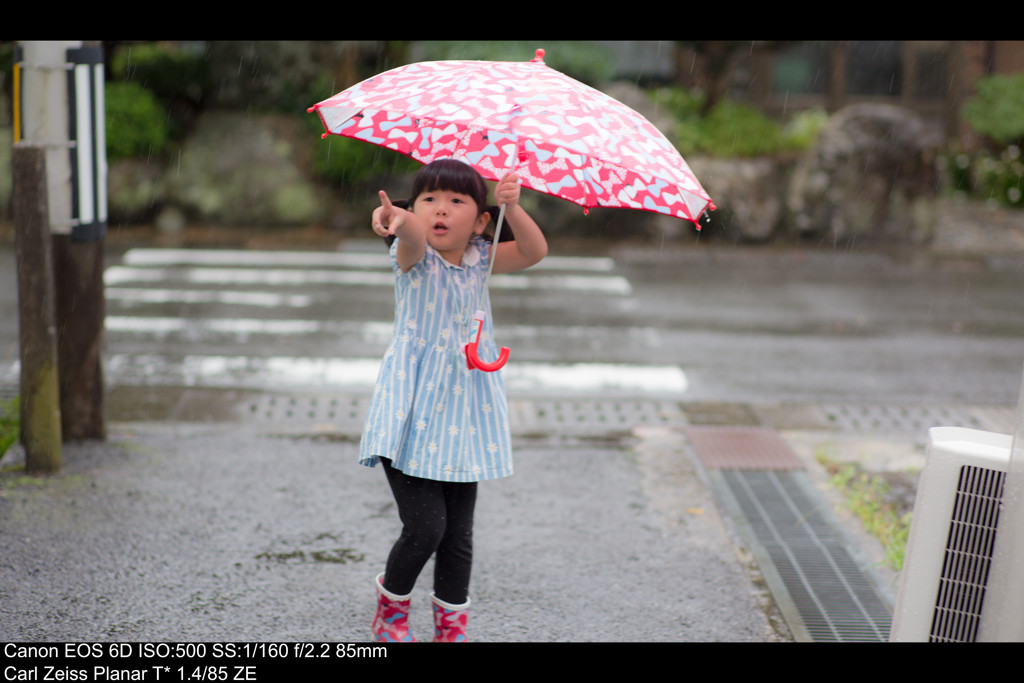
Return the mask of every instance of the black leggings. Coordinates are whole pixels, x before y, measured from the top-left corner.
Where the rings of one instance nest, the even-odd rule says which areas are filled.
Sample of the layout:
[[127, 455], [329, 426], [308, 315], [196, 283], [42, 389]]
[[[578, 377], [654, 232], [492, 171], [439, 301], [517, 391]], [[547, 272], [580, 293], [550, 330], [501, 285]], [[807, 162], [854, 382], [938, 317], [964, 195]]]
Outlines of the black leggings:
[[381, 460], [397, 505], [403, 528], [388, 557], [383, 583], [386, 590], [399, 595], [406, 595], [412, 591], [418, 577], [431, 555], [435, 555], [434, 593], [440, 600], [453, 604], [463, 604], [467, 601], [472, 559], [472, 529], [477, 487], [476, 483], [444, 482], [409, 476], [392, 466], [390, 460]]

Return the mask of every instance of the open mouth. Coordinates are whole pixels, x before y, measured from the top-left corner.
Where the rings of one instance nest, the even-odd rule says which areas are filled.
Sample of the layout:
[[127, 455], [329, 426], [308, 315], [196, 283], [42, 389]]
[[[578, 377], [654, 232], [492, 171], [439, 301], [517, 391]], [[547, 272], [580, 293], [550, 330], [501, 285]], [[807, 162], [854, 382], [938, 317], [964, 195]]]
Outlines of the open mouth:
[[437, 223], [432, 228], [435, 234], [446, 234], [448, 231], [448, 227], [442, 223]]

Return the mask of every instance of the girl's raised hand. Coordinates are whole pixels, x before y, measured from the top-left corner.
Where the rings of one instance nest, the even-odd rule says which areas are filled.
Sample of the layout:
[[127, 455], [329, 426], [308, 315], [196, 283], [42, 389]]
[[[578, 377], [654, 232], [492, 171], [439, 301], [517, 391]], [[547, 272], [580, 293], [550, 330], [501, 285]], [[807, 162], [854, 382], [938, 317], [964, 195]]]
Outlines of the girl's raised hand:
[[395, 234], [396, 229], [401, 225], [404, 217], [404, 211], [393, 206], [385, 191], [381, 190], [379, 194], [381, 201], [381, 206], [374, 209], [371, 223], [373, 231], [380, 237], [386, 237]]
[[495, 189], [495, 197], [499, 206], [503, 204], [510, 208], [517, 204], [520, 196], [520, 182], [518, 176], [514, 173], [510, 173], [503, 178], [497, 185]]

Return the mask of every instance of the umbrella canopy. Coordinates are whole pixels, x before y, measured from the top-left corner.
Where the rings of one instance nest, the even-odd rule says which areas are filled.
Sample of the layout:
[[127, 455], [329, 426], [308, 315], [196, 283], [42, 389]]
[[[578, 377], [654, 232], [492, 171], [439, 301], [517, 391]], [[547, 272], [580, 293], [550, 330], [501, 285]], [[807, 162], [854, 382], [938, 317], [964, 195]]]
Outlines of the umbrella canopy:
[[444, 61], [414, 63], [376, 75], [309, 108], [320, 116], [327, 132], [365, 141], [394, 150], [426, 164], [438, 158], [456, 157], [474, 166], [482, 176], [495, 181], [514, 170], [525, 187], [577, 203], [584, 207], [620, 207], [653, 211], [693, 221], [698, 228], [700, 214], [715, 207], [681, 155], [657, 128], [641, 115], [620, 102], [543, 64], [543, 50], [537, 50], [535, 59], [524, 62]]

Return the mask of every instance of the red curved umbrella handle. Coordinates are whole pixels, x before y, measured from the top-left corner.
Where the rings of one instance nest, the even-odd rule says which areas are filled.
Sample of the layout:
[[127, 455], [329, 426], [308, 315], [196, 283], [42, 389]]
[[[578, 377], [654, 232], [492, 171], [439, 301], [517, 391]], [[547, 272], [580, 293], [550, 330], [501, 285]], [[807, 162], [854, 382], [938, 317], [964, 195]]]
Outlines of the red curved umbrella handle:
[[471, 336], [471, 341], [463, 347], [467, 357], [467, 365], [469, 369], [478, 369], [487, 372], [493, 372], [499, 370], [506, 364], [510, 354], [510, 349], [506, 347], [501, 348], [498, 359], [490, 363], [485, 362], [478, 357], [478, 346], [485, 315], [484, 311], [477, 311], [474, 320], [474, 327]]
[[487, 372], [493, 372], [501, 369], [506, 363], [510, 354], [510, 349], [502, 346], [498, 359], [491, 363], [487, 363], [481, 360], [477, 354], [477, 343], [466, 344], [465, 350], [467, 357], [468, 367], [471, 369], [478, 369]]

